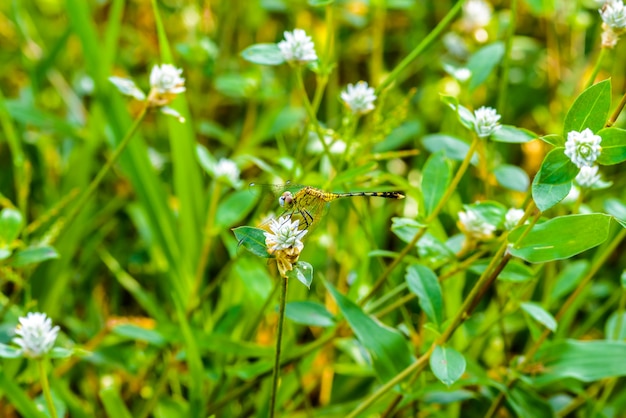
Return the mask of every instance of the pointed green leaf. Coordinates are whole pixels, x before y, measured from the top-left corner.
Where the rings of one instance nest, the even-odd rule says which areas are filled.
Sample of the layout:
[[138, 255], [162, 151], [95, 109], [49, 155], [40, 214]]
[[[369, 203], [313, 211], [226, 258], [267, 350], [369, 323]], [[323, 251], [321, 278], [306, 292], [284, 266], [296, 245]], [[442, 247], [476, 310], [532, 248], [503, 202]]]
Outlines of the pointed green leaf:
[[475, 120], [475, 116], [470, 110], [463, 106], [459, 104], [457, 98], [450, 96], [445, 95], [441, 95], [440, 97], [442, 101], [452, 109], [456, 113], [458, 118], [462, 125], [471, 130], [475, 129], [474, 128]]
[[512, 143], [525, 143], [534, 140], [539, 136], [528, 130], [509, 125], [502, 125], [491, 135], [490, 139], [497, 142]]
[[441, 382], [447, 386], [449, 386], [456, 382], [464, 374], [466, 367], [466, 361], [462, 354], [453, 349], [448, 347], [436, 346], [429, 360], [431, 369], [433, 373]]
[[563, 184], [569, 182], [575, 178], [579, 171], [579, 169], [564, 153], [565, 148], [555, 148], [547, 154], [542, 163], [540, 171], [538, 174], [540, 183], [554, 185]]
[[[422, 142], [425, 148], [433, 154], [440, 151], [445, 151], [446, 157], [456, 161], [463, 161], [470, 149], [470, 145], [461, 139], [447, 134], [431, 134], [423, 137]], [[471, 163], [474, 165], [478, 165], [478, 154], [475, 152], [471, 159]]]
[[442, 325], [443, 319], [443, 300], [441, 288], [439, 284], [438, 279], [435, 273], [427, 267], [418, 264], [412, 265], [407, 268], [406, 278], [407, 284], [412, 293], [416, 294], [418, 298], [420, 306], [430, 320], [438, 326]]
[[528, 189], [530, 182], [528, 175], [524, 170], [514, 165], [503, 164], [494, 169], [494, 174], [499, 184], [508, 189], [511, 190], [523, 192]]
[[565, 140], [562, 135], [552, 134], [548, 134], [550, 135], [546, 135], [539, 137], [541, 140], [556, 147], [564, 147], [565, 145]]
[[588, 88], [577, 97], [567, 114], [564, 123], [563, 137], [566, 138], [568, 133], [572, 131], [580, 132], [587, 128], [595, 133], [601, 130], [604, 126], [607, 119], [611, 101], [611, 84], [610, 80], [605, 80]]
[[11, 261], [11, 265], [15, 267], [20, 267], [32, 264], [40, 263], [47, 260], [60, 258], [55, 248], [48, 246], [42, 246], [40, 247], [30, 247], [17, 251], [14, 255]]
[[250, 62], [257, 64], [274, 66], [282, 64], [286, 61], [285, 60], [277, 44], [271, 43], [264, 44], [259, 44], [251, 45], [241, 52], [241, 57]]
[[613, 127], [599, 130], [598, 135], [602, 138], [601, 145], [602, 150], [597, 160], [597, 163], [603, 165], [611, 165], [620, 163], [626, 160], [626, 130]]
[[521, 308], [527, 313], [535, 320], [543, 325], [551, 331], [555, 332], [557, 327], [557, 323], [554, 317], [541, 306], [535, 303], [529, 302], [525, 302], [521, 304]]
[[296, 279], [303, 284], [309, 289], [312, 282], [313, 276], [313, 268], [309, 263], [300, 261], [294, 265], [294, 269], [287, 272], [287, 277], [291, 279]]
[[0, 245], [5, 244], [10, 244], [18, 237], [23, 225], [23, 218], [21, 214], [18, 210], [10, 208], [4, 208], [0, 213]]
[[411, 364], [414, 360], [411, 349], [402, 335], [397, 331], [384, 325], [372, 317], [364, 313], [361, 308], [339, 292], [330, 283], [324, 282], [327, 288], [337, 303], [340, 310], [358, 339], [371, 356], [373, 366], [380, 380], [384, 382], [391, 379]]
[[285, 314], [287, 318], [299, 324], [311, 326], [328, 327], [332, 326], [336, 323], [334, 317], [321, 303], [310, 301], [287, 302]]
[[571, 182], [560, 184], [547, 184], [539, 182], [539, 179], [541, 175], [541, 169], [534, 178], [532, 186], [532, 195], [536, 205], [542, 211], [546, 211], [557, 204], [569, 194], [571, 187]]
[[[601, 244], [608, 238], [611, 216], [603, 214], [582, 214], [557, 217], [546, 222], [536, 225], [524, 236], [522, 240], [509, 250], [511, 254], [533, 263], [551, 261], [568, 258]], [[510, 243], [515, 243], [522, 235], [527, 228], [526, 224], [516, 228], [509, 234], [508, 239]]]
[[17, 358], [22, 356], [22, 351], [20, 348], [14, 347], [0, 343], [0, 358]]
[[268, 258], [272, 257], [268, 253], [266, 248], [264, 230], [248, 226], [241, 226], [243, 227], [233, 228], [232, 230], [240, 244], [250, 252], [260, 257]]
[[469, 84], [470, 90], [473, 90], [484, 82], [500, 62], [504, 54], [504, 43], [498, 41], [483, 47], [474, 53], [468, 60], [467, 67], [472, 73]]
[[442, 150], [438, 153], [431, 155], [424, 166], [422, 180], [422, 190], [424, 202], [425, 216], [428, 217], [437, 206], [445, 193], [452, 176], [452, 170]]

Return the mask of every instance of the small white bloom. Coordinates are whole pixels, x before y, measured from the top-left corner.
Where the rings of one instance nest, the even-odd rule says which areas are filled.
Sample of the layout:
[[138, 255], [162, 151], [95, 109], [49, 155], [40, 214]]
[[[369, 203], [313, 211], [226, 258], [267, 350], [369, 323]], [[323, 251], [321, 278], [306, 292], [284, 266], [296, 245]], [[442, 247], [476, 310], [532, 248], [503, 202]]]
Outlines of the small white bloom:
[[304, 63], [317, 60], [314, 43], [312, 41], [311, 37], [309, 37], [303, 29], [294, 29], [293, 32], [284, 31], [285, 39], [277, 44], [284, 59], [289, 62]]
[[568, 134], [567, 140], [565, 144], [565, 154], [576, 166], [580, 168], [584, 166], [592, 166], [602, 151], [600, 144], [602, 139], [600, 136], [596, 135], [587, 127], [583, 132], [571, 131]]
[[465, 39], [456, 33], [452, 32], [448, 32], [443, 36], [442, 40], [445, 47], [449, 54], [458, 60], [466, 60], [470, 53], [467, 45]]
[[59, 330], [58, 326], [52, 327], [52, 321], [43, 313], [28, 313], [26, 317], [20, 317], [18, 326], [16, 327], [15, 332], [18, 336], [13, 339], [13, 342], [21, 348], [24, 356], [30, 358], [40, 358], [51, 350], [57, 337]]
[[359, 81], [356, 85], [349, 84], [345, 90], [341, 92], [341, 98], [349, 109], [355, 114], [366, 114], [375, 108], [373, 103], [377, 98], [372, 87], [369, 87], [367, 82], [363, 81]]
[[169, 64], [164, 64], [160, 66], [156, 64], [152, 69], [150, 76], [150, 86], [160, 94], [177, 94], [185, 91], [185, 79], [181, 77], [182, 72], [183, 70]]
[[[324, 133], [324, 142], [328, 145], [329, 149], [332, 154], [343, 154], [346, 149], [346, 143], [339, 139], [335, 139], [333, 135], [335, 133], [330, 129]], [[319, 135], [315, 132], [309, 131], [309, 142], [307, 148], [310, 154], [318, 154], [323, 153], [325, 149], [322, 143], [319, 138]]]
[[132, 80], [119, 77], [113, 76], [109, 77], [109, 81], [114, 84], [121, 93], [125, 95], [131, 96], [138, 100], [145, 100], [146, 96], [135, 84]]
[[239, 181], [240, 171], [235, 162], [229, 159], [224, 158], [220, 158], [214, 168], [214, 174], [216, 178], [224, 179], [231, 183], [231, 184], [235, 184]]
[[479, 137], [488, 137], [500, 128], [499, 121], [501, 117], [494, 108], [482, 106], [474, 112], [475, 120], [475, 130]]
[[265, 232], [266, 244], [269, 253], [272, 254], [277, 251], [286, 250], [294, 248], [299, 252], [303, 249], [304, 245], [301, 240], [308, 231], [306, 230], [299, 230], [299, 220], [292, 221], [289, 216], [285, 216], [278, 219], [273, 219], [270, 223], [269, 227], [272, 232]]
[[472, 74], [470, 69], [465, 68], [459, 68], [451, 75], [458, 81], [462, 83], [466, 81], [470, 78]]
[[490, 4], [483, 0], [468, 0], [463, 6], [463, 15], [462, 22], [470, 30], [484, 27], [488, 25], [492, 16], [492, 9]]
[[604, 23], [607, 26], [612, 29], [622, 29], [626, 28], [626, 8], [621, 0], [611, 0], [606, 2], [599, 12]]
[[513, 229], [517, 225], [524, 215], [524, 211], [522, 209], [510, 208], [507, 212], [505, 216], [504, 229], [509, 230]]
[[582, 166], [575, 180], [578, 185], [584, 188], [592, 188], [597, 183], [601, 181], [601, 177], [598, 172], [599, 166], [596, 165], [592, 166]]
[[496, 228], [495, 226], [489, 223], [473, 210], [468, 208], [465, 212], [459, 212], [459, 226], [464, 233], [476, 239], [484, 240], [492, 238]]

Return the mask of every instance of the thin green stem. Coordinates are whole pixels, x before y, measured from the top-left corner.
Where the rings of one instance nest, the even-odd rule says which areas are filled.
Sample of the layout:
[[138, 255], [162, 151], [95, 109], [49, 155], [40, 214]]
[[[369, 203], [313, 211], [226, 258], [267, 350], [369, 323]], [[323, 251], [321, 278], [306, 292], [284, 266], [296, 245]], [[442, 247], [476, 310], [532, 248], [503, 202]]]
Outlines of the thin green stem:
[[593, 85], [596, 78], [600, 70], [603, 61], [605, 56], [606, 56], [606, 48], [601, 48], [601, 49], [591, 74], [585, 86], [585, 89], [590, 87]]
[[88, 201], [93, 195], [104, 178], [113, 165], [117, 160], [130, 142], [147, 112], [148, 108], [148, 102], [146, 102], [133, 124], [105, 164], [100, 170], [68, 214], [65, 219], [64, 230], [67, 231], [72, 223], [77, 217]]
[[270, 402], [270, 409], [269, 413], [270, 418], [275, 417], [276, 400], [278, 387], [278, 383], [280, 375], [280, 360], [282, 340], [284, 324], [284, 317], [286, 301], [287, 287], [288, 279], [285, 277], [281, 277], [281, 289], [279, 303], [279, 313], [277, 335], [275, 357], [272, 381], [272, 388]]
[[506, 33], [506, 37], [504, 57], [502, 63], [502, 69], [499, 82], [498, 95], [497, 109], [501, 115], [505, 115], [505, 108], [507, 101], [508, 85], [512, 46], [513, 44], [513, 40], [516, 28], [516, 19], [518, 11], [518, 0], [511, 0], [510, 9], [510, 17], [508, 29]]
[[609, 119], [606, 124], [606, 127], [610, 127], [614, 125], [615, 122], [626, 105], [626, 94], [624, 94], [621, 99], [620, 102], [614, 111]]
[[38, 369], [40, 376], [40, 381], [43, 394], [46, 401], [49, 412], [52, 418], [57, 418], [57, 414], [52, 397], [51, 391], [45, 366], [46, 361], [44, 357], [40, 359], [36, 360]]
[[418, 56], [434, 43], [441, 33], [442, 34], [447, 27], [461, 10], [465, 0], [460, 0], [455, 5], [441, 21], [422, 41], [416, 48], [412, 51], [392, 70], [388, 76], [376, 89], [376, 95], [378, 96], [383, 89], [384, 89], [397, 79], [400, 73], [404, 71]]

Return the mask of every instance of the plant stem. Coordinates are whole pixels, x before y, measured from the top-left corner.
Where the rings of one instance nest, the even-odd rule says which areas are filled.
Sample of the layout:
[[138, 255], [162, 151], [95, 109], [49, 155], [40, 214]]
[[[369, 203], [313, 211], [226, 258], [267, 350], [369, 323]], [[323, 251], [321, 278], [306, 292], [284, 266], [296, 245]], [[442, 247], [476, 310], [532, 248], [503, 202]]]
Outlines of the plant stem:
[[518, 4], [517, 0], [511, 0], [510, 7], [510, 19], [508, 28], [506, 35], [505, 51], [502, 63], [502, 69], [499, 82], [498, 95], [497, 109], [501, 115], [505, 115], [505, 107], [507, 100], [508, 85], [512, 46], [516, 27], [516, 18], [518, 11]]
[[42, 391], [47, 404], [48, 410], [52, 418], [57, 418], [57, 414], [52, 397], [50, 388], [47, 374], [45, 368], [45, 358], [36, 360], [39, 372]]
[[590, 77], [585, 86], [585, 90], [586, 89], [592, 86], [598, 74], [601, 67], [602, 62], [606, 54], [606, 48], [602, 47], [596, 61]]
[[273, 418], [275, 415], [276, 401], [280, 371], [280, 359], [284, 322], [284, 315], [285, 311], [287, 287], [288, 279], [285, 277], [281, 277], [281, 287], [279, 303], [279, 313], [276, 345], [275, 358], [273, 371], [272, 388], [270, 402], [270, 409], [269, 414], [270, 418]]
[[65, 219], [65, 223], [63, 227], [64, 232], [68, 230], [71, 224], [77, 217], [88, 201], [95, 192], [105, 176], [126, 148], [146, 114], [148, 107], [147, 101], [146, 103], [133, 123], [133, 124], [105, 164], [100, 170], [79, 199]]

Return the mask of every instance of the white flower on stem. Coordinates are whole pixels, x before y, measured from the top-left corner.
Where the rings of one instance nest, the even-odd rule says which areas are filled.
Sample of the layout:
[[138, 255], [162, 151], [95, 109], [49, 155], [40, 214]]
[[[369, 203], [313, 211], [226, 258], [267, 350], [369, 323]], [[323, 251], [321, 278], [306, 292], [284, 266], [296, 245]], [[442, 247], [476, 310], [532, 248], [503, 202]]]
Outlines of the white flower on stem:
[[127, 95], [133, 97], [138, 100], [143, 101], [146, 97], [145, 93], [138, 88], [132, 80], [120, 77], [112, 76], [108, 80], [113, 83], [122, 94]]
[[293, 32], [284, 31], [284, 35], [285, 39], [278, 43], [278, 47], [285, 60], [287, 61], [301, 64], [317, 60], [317, 55], [315, 51], [315, 47], [310, 36], [309, 37], [303, 29], [294, 29]]
[[52, 348], [56, 340], [59, 330], [58, 326], [53, 327], [50, 319], [43, 313], [28, 313], [26, 317], [20, 317], [18, 326], [16, 327], [15, 332], [18, 336], [12, 341], [20, 347], [24, 356], [30, 358], [40, 358], [49, 352]]
[[490, 107], [482, 106], [474, 112], [475, 120], [475, 130], [479, 137], [483, 138], [489, 136], [499, 129], [500, 129], [499, 121], [501, 117], [496, 110]]
[[598, 172], [599, 166], [596, 165], [592, 166], [582, 166], [574, 181], [581, 187], [586, 188], [594, 188], [595, 185], [601, 182], [601, 177]]
[[214, 174], [215, 178], [225, 180], [233, 185], [238, 184], [240, 175], [240, 171], [238, 167], [235, 162], [229, 159], [225, 158], [220, 158], [215, 165], [214, 170]]
[[504, 230], [510, 230], [517, 226], [517, 225], [524, 215], [524, 210], [515, 208], [510, 208], [505, 215], [504, 226]]
[[600, 136], [596, 135], [588, 128], [581, 132], [571, 131], [568, 133], [567, 140], [565, 144], [565, 155], [579, 168], [586, 166], [591, 167], [599, 156], [601, 152], [601, 148], [600, 144], [602, 139]]
[[599, 11], [601, 17], [605, 25], [609, 28], [615, 30], [620, 30], [626, 28], [626, 8], [624, 4], [621, 0], [608, 0]]
[[161, 66], [155, 65], [152, 69], [150, 76], [150, 87], [160, 94], [168, 94], [175, 95], [185, 91], [185, 79], [181, 77], [183, 71], [170, 64], [162, 64]]
[[463, 13], [462, 22], [467, 29], [471, 30], [484, 27], [488, 25], [492, 16], [492, 9], [490, 4], [483, 0], [468, 0], [463, 6]]
[[365, 114], [371, 111], [376, 107], [373, 104], [377, 97], [374, 93], [376, 91], [371, 87], [369, 87], [367, 82], [363, 81], [358, 81], [356, 85], [348, 84], [345, 90], [341, 92], [341, 98], [345, 104], [354, 114], [358, 114], [360, 115]]
[[266, 238], [266, 245], [270, 254], [280, 251], [292, 249], [296, 249], [298, 252], [302, 251], [304, 245], [301, 240], [308, 231], [306, 230], [299, 230], [299, 220], [292, 221], [289, 216], [284, 216], [277, 219], [272, 219], [269, 225], [270, 232], [265, 232], [264, 234]]
[[459, 212], [459, 220], [458, 224], [463, 233], [475, 239], [484, 240], [492, 238], [497, 227], [484, 220], [476, 211], [468, 208], [465, 212]]

